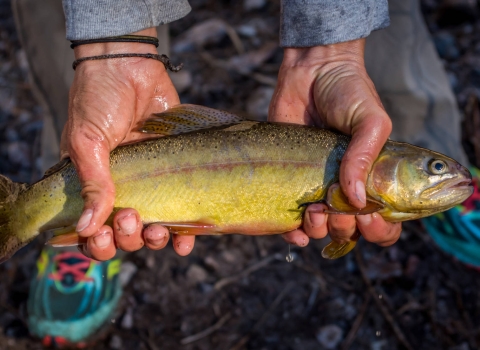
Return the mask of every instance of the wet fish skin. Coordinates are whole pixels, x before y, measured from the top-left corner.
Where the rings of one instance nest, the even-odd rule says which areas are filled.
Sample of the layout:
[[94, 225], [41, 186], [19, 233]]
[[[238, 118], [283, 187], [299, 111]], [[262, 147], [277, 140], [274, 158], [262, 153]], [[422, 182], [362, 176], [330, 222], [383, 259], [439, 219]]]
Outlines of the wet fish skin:
[[[252, 235], [284, 233], [301, 226], [304, 204], [326, 200], [329, 187], [338, 181], [339, 164], [351, 138], [339, 133], [307, 126], [284, 124], [234, 121], [228, 125], [228, 117], [226, 125], [176, 135], [119, 147], [111, 153], [110, 166], [116, 189], [115, 209], [131, 207], [137, 209], [145, 224], [156, 222], [169, 223], [174, 232], [189, 234], [218, 234], [239, 233]], [[379, 212], [387, 221], [400, 221], [422, 217], [447, 209], [463, 201], [471, 194], [470, 175], [467, 170], [452, 159], [435, 152], [406, 144], [388, 141], [374, 165], [366, 187], [368, 196], [383, 205]], [[74, 226], [83, 209], [83, 201], [80, 195], [81, 187], [75, 169], [70, 161], [65, 161], [54, 169], [42, 180], [28, 187], [13, 183], [4, 177], [0, 178], [0, 260], [4, 260], [40, 233], [57, 228]], [[428, 173], [433, 159], [444, 163], [448, 170], [441, 175]], [[199, 118], [210, 112], [206, 108], [194, 106], [189, 109], [179, 109], [188, 118], [190, 111], [199, 112]], [[421, 197], [428, 190], [435, 196], [434, 200]], [[172, 123], [178, 123], [177, 114], [173, 113]], [[175, 227], [175, 223], [188, 223], [182, 228]], [[160, 114], [160, 121], [169, 115]]]

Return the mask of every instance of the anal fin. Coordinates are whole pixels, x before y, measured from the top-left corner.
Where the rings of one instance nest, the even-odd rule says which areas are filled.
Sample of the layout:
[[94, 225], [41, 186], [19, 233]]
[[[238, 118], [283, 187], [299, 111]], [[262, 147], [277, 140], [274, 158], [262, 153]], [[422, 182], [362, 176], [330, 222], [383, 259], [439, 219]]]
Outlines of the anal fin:
[[168, 228], [170, 232], [174, 234], [185, 235], [211, 235], [218, 234], [217, 230], [215, 225], [203, 222], [159, 222], [157, 223]]

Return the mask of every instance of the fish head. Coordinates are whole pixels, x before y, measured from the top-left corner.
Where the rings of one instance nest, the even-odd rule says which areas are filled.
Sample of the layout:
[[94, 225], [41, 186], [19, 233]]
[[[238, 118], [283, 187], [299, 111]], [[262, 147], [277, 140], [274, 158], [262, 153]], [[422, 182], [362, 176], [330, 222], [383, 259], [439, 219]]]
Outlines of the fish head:
[[368, 194], [385, 204], [385, 210], [378, 212], [388, 221], [401, 221], [415, 219], [428, 216], [451, 208], [467, 199], [474, 192], [471, 183], [472, 177], [468, 169], [454, 160], [440, 153], [408, 144], [397, 142], [389, 142], [384, 148], [372, 168], [367, 185]]

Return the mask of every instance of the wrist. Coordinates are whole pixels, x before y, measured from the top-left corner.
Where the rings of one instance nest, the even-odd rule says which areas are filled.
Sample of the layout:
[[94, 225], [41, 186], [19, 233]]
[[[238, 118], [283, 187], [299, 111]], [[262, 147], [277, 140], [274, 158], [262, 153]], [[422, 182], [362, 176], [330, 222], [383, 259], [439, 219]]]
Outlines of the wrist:
[[[154, 45], [145, 43], [127, 42], [109, 42], [105, 43], [97, 43], [87, 44], [75, 47], [74, 51], [75, 59], [92, 56], [104, 55], [107, 54], [130, 53], [148, 53], [157, 54], [157, 51]], [[157, 32], [155, 27], [151, 27], [137, 32], [131, 33], [131, 35], [136, 35], [157, 37]]]
[[338, 64], [344, 64], [348, 62], [364, 66], [364, 56], [365, 38], [351, 41], [328, 45], [300, 48], [289, 47], [284, 49], [284, 58], [282, 64], [283, 67], [306, 66], [320, 68], [326, 66], [330, 66]]

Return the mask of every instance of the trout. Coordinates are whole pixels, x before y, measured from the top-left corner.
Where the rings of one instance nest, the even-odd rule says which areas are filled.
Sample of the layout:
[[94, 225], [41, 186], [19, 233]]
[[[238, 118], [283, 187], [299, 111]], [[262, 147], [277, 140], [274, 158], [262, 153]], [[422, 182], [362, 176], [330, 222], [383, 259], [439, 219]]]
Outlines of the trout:
[[[395, 222], [420, 218], [444, 211], [462, 202], [472, 194], [471, 176], [468, 170], [451, 158], [436, 152], [404, 143], [388, 141], [373, 165], [366, 184], [367, 206], [360, 210], [351, 206], [338, 185], [339, 166], [350, 139], [347, 135], [319, 128], [291, 124], [248, 121], [229, 113], [194, 105], [181, 105], [152, 116], [139, 127], [139, 131], [164, 135], [157, 139], [121, 146], [111, 152], [110, 165], [116, 192], [114, 212], [121, 208], [132, 207], [138, 211], [145, 225], [156, 222], [165, 226], [174, 234], [204, 235], [209, 234], [226, 234], [267, 235], [288, 232], [301, 226], [304, 210], [308, 204], [322, 202], [328, 206], [328, 213], [359, 215], [377, 212], [387, 221]], [[41, 180], [31, 185], [15, 183], [5, 177], [0, 177], [0, 262], [5, 260], [41, 233], [50, 231], [56, 235], [49, 242], [56, 247], [82, 243], [74, 229], [83, 208], [80, 183], [75, 168], [69, 160], [64, 160], [49, 170]], [[335, 258], [344, 255], [354, 247], [356, 238], [346, 242], [332, 242], [322, 251], [325, 258]]]

